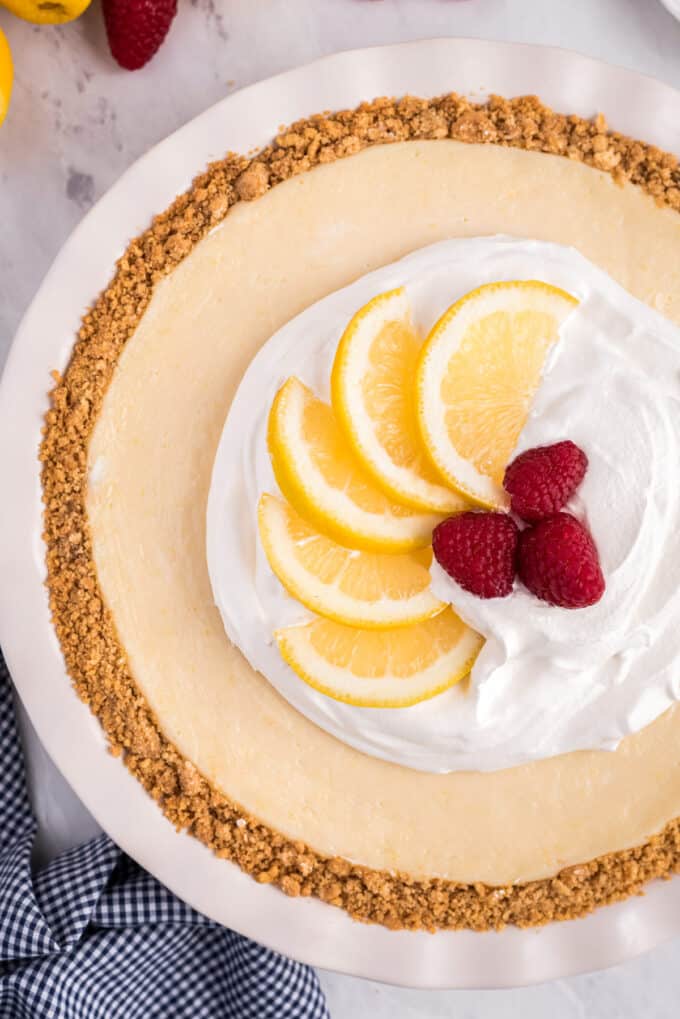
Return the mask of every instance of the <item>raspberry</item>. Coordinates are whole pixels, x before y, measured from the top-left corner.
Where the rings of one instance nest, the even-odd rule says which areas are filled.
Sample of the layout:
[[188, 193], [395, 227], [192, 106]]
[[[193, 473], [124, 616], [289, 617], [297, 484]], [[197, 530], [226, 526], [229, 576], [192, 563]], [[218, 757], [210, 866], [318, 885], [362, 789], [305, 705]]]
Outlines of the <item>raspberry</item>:
[[536, 447], [521, 454], [513, 460], [506, 470], [503, 483], [506, 490], [511, 496], [511, 510], [527, 522], [535, 522], [561, 511], [585, 476], [588, 464], [586, 454], [573, 442], [566, 440], [551, 445]]
[[525, 586], [539, 598], [554, 605], [569, 608], [583, 608], [594, 604], [603, 596], [605, 585], [597, 549], [590, 533], [582, 523], [570, 514], [558, 513], [525, 530], [520, 534], [518, 552], [518, 574]]
[[177, 0], [103, 0], [103, 10], [109, 44], [112, 54], [120, 66], [129, 70], [135, 70], [141, 68], [152, 58], [165, 38], [177, 11]]
[[482, 598], [504, 597], [511, 593], [516, 572], [516, 552], [519, 532], [515, 521], [507, 514], [468, 511], [448, 518], [437, 526], [433, 533], [433, 550], [438, 563], [461, 587]]

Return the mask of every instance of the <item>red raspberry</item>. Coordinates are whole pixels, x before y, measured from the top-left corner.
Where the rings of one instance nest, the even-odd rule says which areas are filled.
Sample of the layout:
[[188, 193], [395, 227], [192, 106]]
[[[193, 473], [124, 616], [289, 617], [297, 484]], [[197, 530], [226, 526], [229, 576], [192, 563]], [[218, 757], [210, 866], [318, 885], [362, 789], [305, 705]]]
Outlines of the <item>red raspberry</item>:
[[513, 460], [506, 470], [503, 483], [506, 490], [511, 496], [511, 510], [527, 522], [534, 522], [561, 511], [585, 476], [588, 464], [586, 454], [573, 442], [566, 440], [551, 445], [536, 447], [521, 454]]
[[516, 572], [516, 552], [519, 532], [515, 521], [507, 514], [469, 511], [448, 518], [437, 526], [433, 533], [433, 549], [436, 559], [443, 568], [461, 587], [482, 598], [504, 597], [511, 593]]
[[135, 70], [144, 66], [154, 55], [165, 38], [177, 11], [177, 0], [103, 0], [103, 10], [109, 44], [112, 54], [120, 66], [129, 70]]
[[518, 574], [525, 586], [539, 598], [554, 605], [569, 608], [581, 608], [589, 606], [599, 601], [605, 591], [605, 582], [600, 565], [598, 552], [591, 534], [579, 520], [567, 513], [558, 513], [525, 530], [520, 534], [518, 552]]

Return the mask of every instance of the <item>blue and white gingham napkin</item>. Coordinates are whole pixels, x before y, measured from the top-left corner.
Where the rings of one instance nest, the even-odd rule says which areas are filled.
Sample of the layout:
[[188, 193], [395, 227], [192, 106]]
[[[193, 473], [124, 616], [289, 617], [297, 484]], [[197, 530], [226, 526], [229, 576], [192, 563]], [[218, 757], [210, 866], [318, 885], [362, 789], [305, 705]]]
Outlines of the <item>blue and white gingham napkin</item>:
[[59, 856], [35, 875], [30, 864], [36, 825], [26, 790], [22, 754], [16, 728], [8, 673], [0, 651], [0, 1019], [216, 1019], [330, 1019], [315, 972], [219, 926], [191, 909], [128, 858], [105, 834]]

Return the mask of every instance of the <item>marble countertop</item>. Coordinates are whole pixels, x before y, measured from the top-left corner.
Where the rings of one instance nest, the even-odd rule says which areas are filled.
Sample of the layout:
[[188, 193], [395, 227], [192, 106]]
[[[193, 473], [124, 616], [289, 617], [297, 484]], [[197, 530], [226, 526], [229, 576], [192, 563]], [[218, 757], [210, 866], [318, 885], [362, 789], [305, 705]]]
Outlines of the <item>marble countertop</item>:
[[[0, 10], [0, 24], [10, 40], [17, 68], [11, 112], [0, 134], [0, 366], [22, 315], [56, 253], [85, 211], [143, 151], [229, 92], [267, 76], [336, 50], [429, 37], [454, 35], [559, 45], [647, 73], [680, 87], [680, 24], [655, 0], [184, 0], [167, 42], [149, 67], [133, 74], [119, 70], [109, 57], [97, 1], [77, 23], [61, 28], [35, 28]], [[441, 1019], [451, 1016], [479, 1019], [509, 1017], [565, 1019], [676, 1018], [680, 996], [680, 943], [674, 942], [620, 968], [526, 989], [498, 992], [418, 992], [392, 988], [331, 973], [320, 973], [334, 1019]], [[46, 857], [93, 834], [98, 828], [50, 762], [25, 717], [21, 717], [33, 799], [40, 826], [40, 855]]]

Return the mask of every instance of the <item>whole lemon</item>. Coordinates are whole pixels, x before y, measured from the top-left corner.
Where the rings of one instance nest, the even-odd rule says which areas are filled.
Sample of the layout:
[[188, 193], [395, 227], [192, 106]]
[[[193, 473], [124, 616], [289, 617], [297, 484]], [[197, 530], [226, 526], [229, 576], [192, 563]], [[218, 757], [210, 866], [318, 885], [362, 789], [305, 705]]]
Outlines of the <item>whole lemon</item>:
[[2, 124], [8, 109], [11, 95], [13, 80], [13, 64], [9, 44], [5, 35], [0, 28], [0, 124]]
[[71, 21], [80, 16], [89, 5], [92, 0], [0, 0], [0, 5], [19, 17], [36, 24], [61, 24]]

